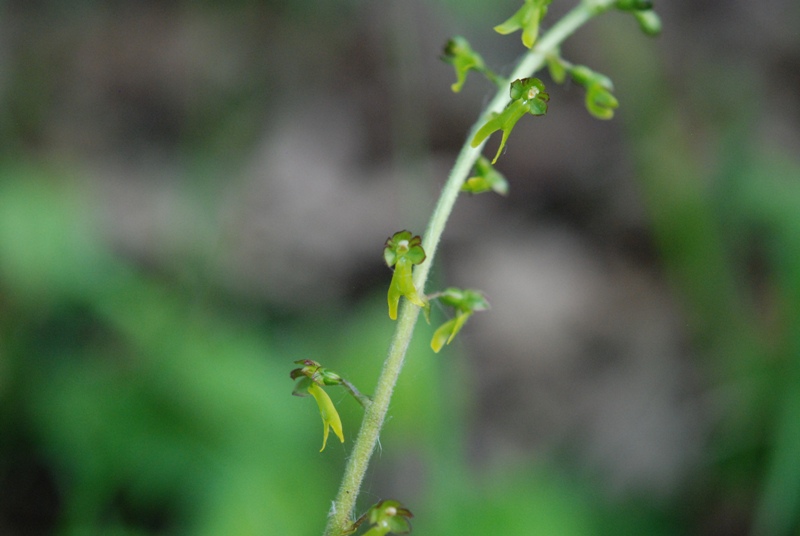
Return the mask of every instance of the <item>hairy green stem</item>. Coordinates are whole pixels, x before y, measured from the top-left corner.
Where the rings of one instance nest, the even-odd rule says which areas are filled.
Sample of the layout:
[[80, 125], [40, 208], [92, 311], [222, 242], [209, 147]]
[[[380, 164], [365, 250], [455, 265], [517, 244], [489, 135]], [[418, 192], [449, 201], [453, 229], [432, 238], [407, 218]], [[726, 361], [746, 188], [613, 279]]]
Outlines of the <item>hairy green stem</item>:
[[[529, 77], [545, 64], [545, 56], [594, 16], [608, 9], [613, 3], [609, 0], [584, 0], [543, 35], [534, 48], [522, 57], [519, 63], [476, 122], [458, 156], [433, 212], [423, 239], [423, 245], [428, 258], [414, 270], [414, 285], [423, 292], [441, 236], [461, 188], [480, 154], [485, 142], [474, 148], [469, 145], [475, 133], [493, 112], [501, 112], [509, 102], [508, 86], [514, 79]], [[339, 491], [331, 509], [324, 536], [341, 536], [352, 522], [355, 503], [369, 462], [379, 438], [395, 385], [400, 374], [419, 314], [420, 308], [404, 300], [401, 309], [388, 355], [378, 381], [372, 403], [368, 405], [350, 457], [347, 463]]]
[[362, 407], [366, 409], [371, 403], [371, 398], [361, 393], [353, 384], [346, 380], [347, 379], [341, 378], [342, 385], [359, 403]]

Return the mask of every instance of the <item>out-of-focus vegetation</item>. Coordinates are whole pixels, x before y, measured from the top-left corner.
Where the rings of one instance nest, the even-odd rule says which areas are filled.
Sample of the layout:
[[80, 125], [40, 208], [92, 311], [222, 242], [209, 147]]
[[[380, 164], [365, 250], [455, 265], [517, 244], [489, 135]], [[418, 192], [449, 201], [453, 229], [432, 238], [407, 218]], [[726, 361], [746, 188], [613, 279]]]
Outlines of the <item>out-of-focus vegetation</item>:
[[[439, 177], [428, 170], [463, 140], [472, 98], [482, 94], [469, 84], [458, 98], [448, 94], [452, 69], [443, 63], [432, 81], [424, 76], [441, 51], [417, 49], [473, 28], [489, 62], [503, 45], [477, 30], [500, 23], [516, 2], [352, 2], [192, 2], [164, 7], [134, 3], [2, 3], [0, 158], [0, 535], [87, 534], [312, 535], [320, 532], [362, 411], [344, 392], [337, 398], [346, 437], [319, 454], [321, 423], [312, 400], [291, 397], [293, 360], [308, 358], [323, 362], [369, 393], [386, 351], [393, 324], [386, 318], [385, 291], [391, 277], [380, 256], [384, 237], [404, 224], [409, 199], [434, 191]], [[431, 327], [420, 325], [363, 495], [363, 509], [383, 498], [398, 498], [414, 512], [414, 534], [644, 535], [790, 535], [800, 530], [800, 165], [797, 150], [800, 116], [796, 74], [799, 70], [798, 7], [786, 3], [704, 2], [706, 10], [731, 19], [711, 36], [716, 19], [698, 7], [664, 7], [664, 37], [644, 46], [633, 21], [611, 16], [574, 38], [574, 56], [592, 51], [614, 82], [621, 105], [613, 123], [596, 126], [567, 106], [582, 103], [576, 92], [551, 90], [551, 112], [538, 128], [551, 130], [562, 149], [528, 152], [522, 140], [508, 148], [510, 197], [499, 211], [518, 214], [523, 234], [553, 220], [596, 244], [596, 254], [630, 262], [667, 284], [677, 308], [695, 381], [691, 387], [703, 409], [702, 452], [667, 490], [609, 489], [606, 476], [579, 463], [582, 436], [486, 453], [485, 438], [502, 414], [486, 415], [478, 404], [485, 380], [513, 367], [498, 348], [475, 360], [469, 342], [431, 354]], [[260, 176], [293, 178], [307, 188], [301, 197], [283, 196], [282, 181], [265, 188], [265, 210], [287, 215], [280, 230], [267, 218], [257, 234], [236, 224], [248, 209], [248, 180]], [[634, 187], [642, 225], [620, 224], [601, 199], [613, 198], [620, 183]], [[326, 230], [375, 226], [374, 246], [342, 235], [332, 249]], [[385, 160], [418, 178], [382, 188], [375, 172]], [[327, 170], [334, 164], [356, 177], [356, 187], [340, 198]], [[352, 200], [376, 206], [369, 221], [339, 224]], [[285, 122], [284, 109], [299, 110], [293, 119], [305, 138], [323, 142], [300, 151]], [[311, 168], [320, 175], [302, 177], [326, 144], [348, 154]], [[235, 255], [232, 245], [264, 236], [266, 252]], [[354, 135], [348, 123], [312, 114], [321, 109], [359, 119], [365, 131]], [[299, 204], [318, 190], [331, 202], [308, 212]], [[571, 166], [574, 159], [600, 165], [586, 181]], [[511, 399], [501, 412], [534, 411], [528, 399]], [[494, 310], [473, 318], [458, 338], [468, 338]], [[729, 49], [725, 31], [755, 46]], [[261, 159], [262, 136], [278, 146]], [[562, 186], [536, 180], [547, 173], [564, 180]], [[413, 118], [422, 118], [421, 133], [408, 128]], [[693, 52], [670, 55], [676, 42]], [[273, 142], [283, 134], [295, 145]]]

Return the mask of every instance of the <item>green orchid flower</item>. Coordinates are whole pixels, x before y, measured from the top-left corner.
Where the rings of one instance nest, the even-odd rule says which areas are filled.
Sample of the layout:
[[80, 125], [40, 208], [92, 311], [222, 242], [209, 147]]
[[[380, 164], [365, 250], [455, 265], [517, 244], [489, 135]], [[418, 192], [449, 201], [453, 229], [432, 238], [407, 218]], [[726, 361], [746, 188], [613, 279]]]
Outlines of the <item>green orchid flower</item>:
[[290, 377], [295, 380], [299, 379], [293, 392], [294, 396], [305, 396], [311, 381], [320, 386], [331, 386], [342, 385], [365, 409], [372, 401], [369, 396], [363, 394], [350, 382], [335, 372], [327, 368], [323, 367], [317, 362], [309, 359], [295, 361], [295, 364], [299, 364], [304, 366], [295, 369], [290, 372]]
[[462, 186], [460, 190], [474, 194], [493, 191], [501, 195], [507, 195], [509, 188], [508, 183], [504, 176], [493, 167], [491, 163], [487, 158], [480, 156], [475, 165], [475, 176], [468, 178]]
[[446, 45], [444, 51], [444, 55], [440, 58], [444, 61], [454, 66], [456, 72], [457, 80], [451, 87], [452, 91], [456, 93], [460, 92], [466, 80], [468, 72], [472, 70], [481, 73], [494, 83], [499, 83], [500, 79], [486, 66], [482, 57], [476, 52], [471, 47], [467, 40], [459, 35], [449, 40]]
[[590, 114], [599, 119], [607, 120], [613, 118], [615, 109], [619, 106], [619, 103], [612, 93], [613, 89], [613, 83], [608, 77], [592, 70], [585, 66], [575, 66], [570, 69], [570, 73], [574, 81], [585, 87], [586, 91], [585, 103], [586, 107]]
[[489, 304], [481, 292], [468, 289], [449, 288], [444, 291], [431, 296], [439, 299], [444, 304], [453, 307], [456, 311], [456, 316], [443, 324], [435, 331], [431, 341], [431, 347], [436, 354], [447, 344], [451, 342], [474, 312], [489, 309]]
[[513, 128], [521, 117], [528, 113], [535, 116], [544, 115], [547, 111], [549, 96], [542, 81], [537, 78], [525, 78], [516, 80], [511, 83], [510, 96], [512, 100], [506, 108], [500, 113], [493, 113], [487, 121], [476, 133], [471, 142], [473, 148], [477, 147], [493, 133], [499, 130], [503, 132], [500, 145], [494, 158], [490, 163], [495, 164], [499, 157]]
[[525, 0], [523, 6], [511, 17], [501, 24], [494, 27], [495, 31], [503, 35], [509, 34], [522, 29], [522, 42], [529, 50], [533, 46], [538, 36], [539, 26], [540, 22], [547, 13], [548, 6], [552, 0]]
[[412, 529], [409, 519], [414, 515], [399, 502], [394, 500], [385, 500], [378, 503], [371, 508], [367, 514], [371, 528], [363, 536], [384, 536], [390, 533], [400, 535], [410, 533]]
[[295, 361], [295, 364], [303, 365], [290, 371], [290, 377], [294, 380], [298, 380], [292, 394], [299, 397], [313, 396], [318, 405], [323, 424], [323, 443], [320, 451], [321, 453], [325, 448], [331, 428], [342, 443], [344, 441], [342, 423], [339, 415], [329, 396], [322, 387], [341, 385], [365, 408], [371, 403], [370, 397], [361, 394], [352, 384], [335, 372], [321, 366], [318, 362], [308, 359]]
[[386, 241], [384, 251], [384, 259], [389, 267], [395, 267], [388, 293], [388, 298], [389, 315], [391, 319], [396, 320], [400, 297], [405, 296], [408, 301], [427, 310], [429, 306], [427, 299], [419, 294], [413, 282], [412, 273], [412, 266], [423, 262], [426, 256], [419, 236], [413, 236], [411, 232], [405, 230], [396, 233]]
[[615, 109], [619, 106], [619, 102], [610, 91], [610, 89], [600, 84], [592, 84], [587, 90], [585, 101], [588, 111], [597, 118], [607, 120], [613, 118]]

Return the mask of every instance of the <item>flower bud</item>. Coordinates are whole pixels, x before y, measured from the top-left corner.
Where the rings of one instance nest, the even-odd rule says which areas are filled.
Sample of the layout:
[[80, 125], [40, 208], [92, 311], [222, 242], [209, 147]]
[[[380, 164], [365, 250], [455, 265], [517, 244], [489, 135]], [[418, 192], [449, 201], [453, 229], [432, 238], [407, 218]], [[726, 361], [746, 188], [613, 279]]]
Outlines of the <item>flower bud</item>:
[[638, 22], [642, 31], [646, 34], [652, 36], [660, 35], [661, 29], [661, 21], [659, 16], [652, 9], [647, 11], [638, 11], [634, 13], [634, 15]]

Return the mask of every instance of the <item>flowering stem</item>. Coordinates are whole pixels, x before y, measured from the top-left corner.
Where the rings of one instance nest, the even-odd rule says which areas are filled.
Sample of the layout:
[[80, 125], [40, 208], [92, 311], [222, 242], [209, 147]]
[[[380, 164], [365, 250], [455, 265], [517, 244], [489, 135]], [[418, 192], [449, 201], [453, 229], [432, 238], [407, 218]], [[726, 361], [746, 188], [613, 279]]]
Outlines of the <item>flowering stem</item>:
[[[476, 132], [493, 112], [501, 112], [510, 100], [508, 90], [510, 82], [519, 78], [529, 77], [544, 66], [546, 55], [593, 17], [611, 7], [613, 0], [583, 0], [551, 28], [522, 59], [473, 126], [458, 156], [436, 205], [423, 239], [423, 247], [428, 256], [425, 262], [417, 266], [414, 273], [414, 285], [423, 292], [441, 236], [461, 188], [482, 151], [485, 141], [474, 148], [469, 145]], [[386, 361], [381, 372], [372, 402], [366, 406], [365, 414], [327, 523], [324, 536], [341, 536], [352, 522], [355, 503], [370, 459], [377, 443], [393, 391], [400, 373], [419, 313], [421, 308], [404, 300]]]
[[414, 282], [417, 288], [424, 292], [424, 287], [442, 234], [461, 188], [482, 151], [485, 141], [474, 148], [470, 146], [470, 141], [492, 113], [500, 113], [510, 101], [508, 90], [511, 81], [530, 76], [543, 67], [548, 53], [557, 47], [580, 27], [594, 16], [610, 8], [613, 2], [600, 0], [590, 1], [584, 0], [554, 25], [537, 43], [534, 48], [523, 56], [517, 66], [484, 110], [472, 128], [457, 158], [441, 194], [423, 238], [423, 248], [429, 258], [415, 269]]

